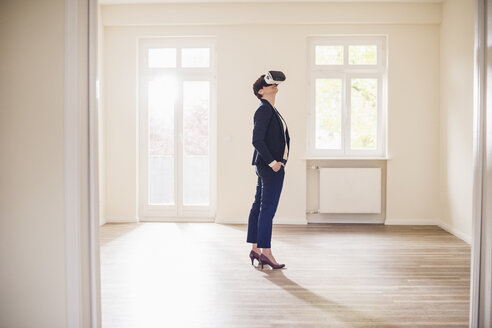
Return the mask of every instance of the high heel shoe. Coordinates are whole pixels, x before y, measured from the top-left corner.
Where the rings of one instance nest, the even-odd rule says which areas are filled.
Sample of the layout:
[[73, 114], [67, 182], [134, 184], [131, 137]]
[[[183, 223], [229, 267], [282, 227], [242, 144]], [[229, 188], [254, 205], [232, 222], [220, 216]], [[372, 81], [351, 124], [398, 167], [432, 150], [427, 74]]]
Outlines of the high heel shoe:
[[259, 263], [260, 264], [261, 264], [260, 257], [260, 255], [254, 251], [252, 249], [249, 255], [249, 256], [251, 260], [253, 266], [254, 264], [254, 259], [257, 259]]
[[263, 270], [264, 263], [269, 265], [274, 269], [280, 269], [286, 266], [284, 265], [286, 264], [274, 264], [268, 257], [263, 254], [261, 254], [259, 260], [259, 261], [261, 265]]

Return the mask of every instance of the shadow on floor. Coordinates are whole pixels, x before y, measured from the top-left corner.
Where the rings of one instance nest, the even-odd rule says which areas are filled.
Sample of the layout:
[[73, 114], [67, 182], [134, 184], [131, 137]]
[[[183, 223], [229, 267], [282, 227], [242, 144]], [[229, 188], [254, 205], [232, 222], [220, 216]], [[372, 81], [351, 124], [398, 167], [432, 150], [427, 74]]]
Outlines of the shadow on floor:
[[338, 317], [340, 322], [344, 322], [348, 316], [350, 319], [350, 323], [356, 324], [358, 326], [364, 323], [370, 324], [371, 327], [382, 327], [389, 328], [397, 326], [386, 323], [378, 318], [353, 309], [336, 302], [332, 301], [321, 296], [298, 284], [284, 275], [283, 270], [262, 270], [259, 266], [255, 268], [266, 274], [265, 278], [295, 297], [304, 302], [323, 311], [324, 313], [328, 313], [334, 317]]

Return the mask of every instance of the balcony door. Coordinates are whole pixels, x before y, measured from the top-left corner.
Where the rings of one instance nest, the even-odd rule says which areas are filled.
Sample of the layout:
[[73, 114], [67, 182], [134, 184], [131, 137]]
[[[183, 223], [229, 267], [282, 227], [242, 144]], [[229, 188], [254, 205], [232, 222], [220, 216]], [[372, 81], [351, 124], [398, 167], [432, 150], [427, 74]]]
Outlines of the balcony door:
[[212, 220], [215, 215], [215, 102], [215, 53], [212, 39], [206, 38], [147, 38], [139, 40], [139, 130], [140, 140], [139, 144], [140, 170], [139, 178], [140, 218], [146, 220], [178, 221], [183, 220]]

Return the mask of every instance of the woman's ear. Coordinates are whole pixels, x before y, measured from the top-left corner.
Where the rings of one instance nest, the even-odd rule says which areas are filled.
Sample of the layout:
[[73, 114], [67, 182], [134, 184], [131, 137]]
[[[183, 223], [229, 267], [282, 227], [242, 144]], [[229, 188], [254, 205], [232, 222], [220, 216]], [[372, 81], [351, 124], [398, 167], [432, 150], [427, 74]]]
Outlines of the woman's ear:
[[258, 94], [263, 95], [263, 89], [259, 89], [261, 90], [258, 90]]

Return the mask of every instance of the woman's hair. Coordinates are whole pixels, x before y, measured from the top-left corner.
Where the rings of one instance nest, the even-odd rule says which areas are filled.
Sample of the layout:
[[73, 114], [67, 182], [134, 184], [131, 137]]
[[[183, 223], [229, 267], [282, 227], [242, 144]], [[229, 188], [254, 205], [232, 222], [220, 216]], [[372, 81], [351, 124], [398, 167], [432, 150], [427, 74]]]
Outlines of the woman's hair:
[[254, 94], [258, 99], [262, 99], [262, 95], [257, 92], [262, 89], [264, 86], [268, 86], [264, 78], [265, 76], [265, 74], [263, 74], [254, 82], [253, 87]]

